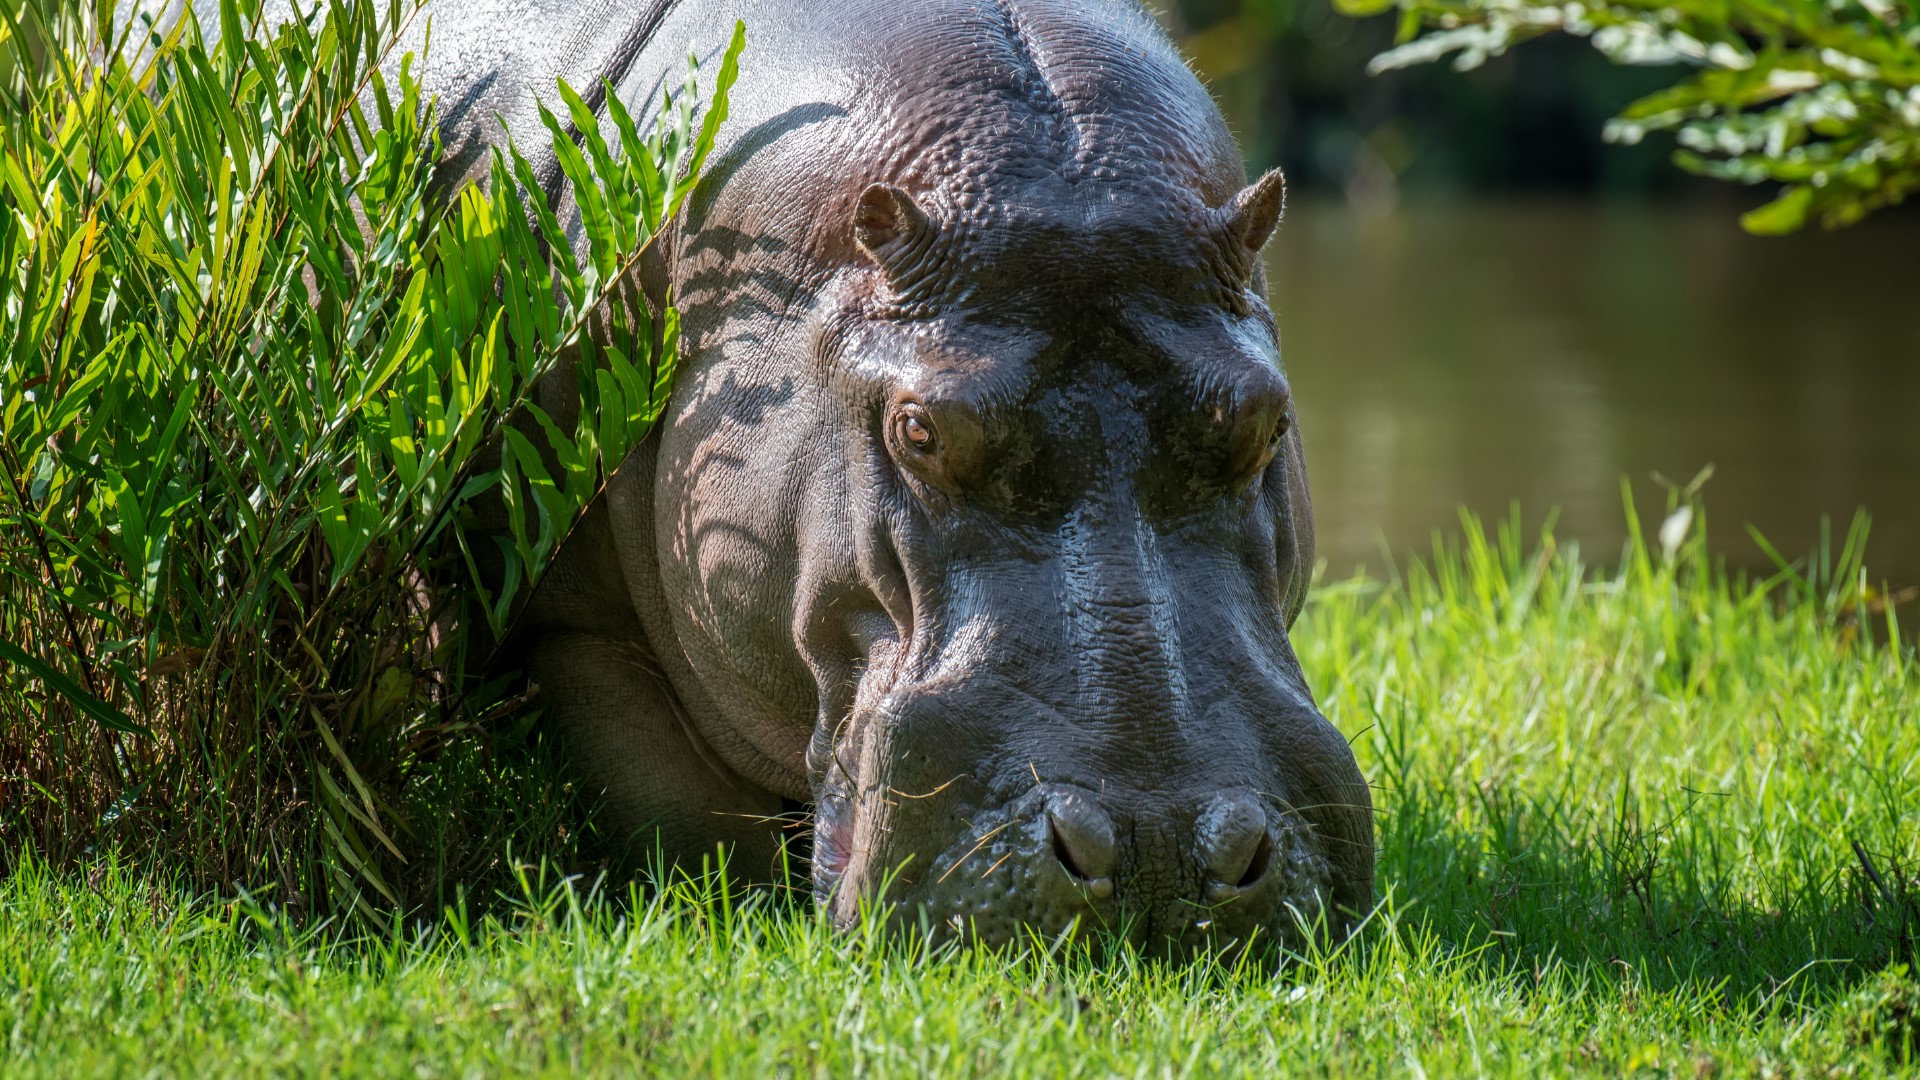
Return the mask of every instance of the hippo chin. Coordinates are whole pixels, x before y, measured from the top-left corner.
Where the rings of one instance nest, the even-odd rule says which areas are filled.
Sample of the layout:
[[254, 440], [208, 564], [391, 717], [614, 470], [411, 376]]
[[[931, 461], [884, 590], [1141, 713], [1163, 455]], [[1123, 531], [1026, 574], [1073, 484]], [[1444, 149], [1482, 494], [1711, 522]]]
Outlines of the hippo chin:
[[1369, 793], [1348, 745], [1318, 712], [1287, 638], [1312, 569], [1311, 511], [1301, 449], [1258, 254], [1280, 217], [1285, 185], [1276, 172], [1250, 184], [1217, 108], [1148, 12], [1125, 0], [699, 0], [543, 16], [526, 0], [496, 0], [472, 17], [440, 17], [430, 58], [457, 158], [482, 142], [496, 110], [531, 131], [525, 86], [550, 86], [553, 74], [645, 103], [678, 69], [688, 42], [717, 46], [743, 18], [750, 44], [706, 182], [640, 284], [681, 308], [684, 356], [669, 411], [579, 529], [528, 612], [525, 660], [585, 782], [606, 793], [598, 822], [632, 852], [691, 864], [727, 844], [736, 870], [777, 874], [781, 817], [813, 807], [812, 887], [840, 922], [871, 914], [994, 940], [1102, 926], [1146, 944], [1287, 938], [1315, 922], [1337, 930], [1372, 902], [1373, 838]]

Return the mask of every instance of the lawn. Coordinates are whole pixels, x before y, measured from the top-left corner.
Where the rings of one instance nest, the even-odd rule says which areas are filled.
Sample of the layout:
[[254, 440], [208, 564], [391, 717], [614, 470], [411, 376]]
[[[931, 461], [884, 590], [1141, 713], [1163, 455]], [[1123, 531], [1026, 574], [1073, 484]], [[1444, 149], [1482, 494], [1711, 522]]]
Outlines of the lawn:
[[295, 924], [247, 896], [186, 897], [134, 858], [60, 871], [29, 860], [0, 886], [0, 1068], [6, 1075], [532, 1073], [1005, 1075], [1426, 1074], [1872, 1075], [1917, 1070], [1920, 984], [1905, 973], [1920, 925], [1920, 666], [1845, 545], [1762, 581], [1709, 566], [1697, 515], [1690, 536], [1642, 543], [1593, 570], [1573, 546], [1470, 525], [1431, 556], [1385, 576], [1322, 582], [1293, 637], [1326, 712], [1351, 738], [1377, 793], [1381, 905], [1352, 941], [1269, 967], [1236, 961], [1169, 966], [1114, 949], [934, 950], [824, 926], [805, 904], [691, 881], [655, 895], [526, 872], [515, 893], [380, 934]]

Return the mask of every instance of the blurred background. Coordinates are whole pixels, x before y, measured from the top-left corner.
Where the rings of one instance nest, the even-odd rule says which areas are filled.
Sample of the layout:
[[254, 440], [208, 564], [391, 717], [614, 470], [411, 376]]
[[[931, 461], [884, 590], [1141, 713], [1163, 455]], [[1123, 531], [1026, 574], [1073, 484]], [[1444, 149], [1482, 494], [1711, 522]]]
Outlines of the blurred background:
[[1629, 101], [1675, 80], [1672, 70], [1614, 66], [1581, 40], [1545, 38], [1463, 74], [1442, 63], [1369, 77], [1366, 62], [1393, 42], [1394, 16], [1353, 20], [1322, 0], [1160, 0], [1160, 13], [1224, 108], [1253, 170], [1283, 166], [1292, 188], [1286, 222], [1268, 249], [1273, 298], [1307, 446], [1322, 552], [1335, 576], [1429, 550], [1433, 532], [1456, 527], [1459, 507], [1503, 517], [1517, 499], [1531, 531], [1558, 509], [1557, 538], [1579, 541], [1589, 560], [1614, 562], [1625, 537], [1624, 479], [1651, 532], [1667, 500], [1663, 480], [1682, 485], [1712, 465], [1704, 493], [1714, 546], [1733, 564], [1766, 571], [1773, 565], [1745, 528], [1750, 524], [1791, 557], [1818, 544], [1824, 515], [1838, 540], [1858, 507], [1873, 515], [1868, 569], [1895, 584], [1920, 582], [1920, 213], [1883, 212], [1846, 231], [1764, 239], [1742, 233], [1736, 218], [1770, 193], [1692, 177], [1670, 163], [1671, 138], [1626, 147], [1601, 141], [1604, 122]]

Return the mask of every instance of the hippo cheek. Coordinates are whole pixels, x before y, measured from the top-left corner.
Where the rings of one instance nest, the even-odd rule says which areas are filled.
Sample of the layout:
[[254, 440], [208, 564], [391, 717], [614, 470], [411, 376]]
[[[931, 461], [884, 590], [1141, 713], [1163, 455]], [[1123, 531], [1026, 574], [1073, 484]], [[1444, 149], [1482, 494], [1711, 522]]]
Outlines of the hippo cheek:
[[1330, 915], [1349, 923], [1363, 915], [1372, 904], [1375, 855], [1373, 809], [1370, 788], [1343, 734], [1315, 711], [1304, 710], [1275, 735], [1269, 752], [1283, 781], [1280, 800], [1289, 815], [1309, 829], [1331, 872]]

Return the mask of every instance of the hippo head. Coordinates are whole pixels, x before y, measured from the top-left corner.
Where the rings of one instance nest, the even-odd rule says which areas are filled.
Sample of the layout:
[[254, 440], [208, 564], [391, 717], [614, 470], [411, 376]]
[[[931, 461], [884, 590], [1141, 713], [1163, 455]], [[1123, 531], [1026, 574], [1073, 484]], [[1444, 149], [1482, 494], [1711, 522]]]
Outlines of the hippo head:
[[1299, 443], [1256, 256], [1279, 218], [1284, 184], [1273, 172], [1233, 197], [1138, 204], [1043, 190], [984, 209], [961, 194], [876, 183], [859, 191], [849, 234], [853, 263], [814, 326], [813, 345], [846, 435], [831, 452], [847, 478], [845, 566], [820, 578], [800, 612], [800, 649], [820, 689], [820, 716], [806, 758], [818, 810], [812, 873], [817, 894], [844, 923], [872, 914], [993, 940], [1102, 927], [1149, 945], [1286, 939], [1315, 924], [1337, 931], [1371, 902], [1373, 855], [1369, 792], [1344, 737], [1318, 712], [1287, 637], [1311, 568], [1311, 523]]

